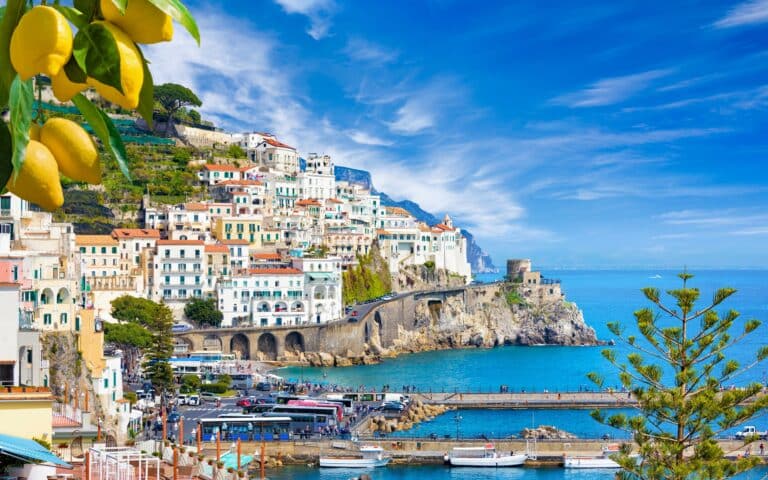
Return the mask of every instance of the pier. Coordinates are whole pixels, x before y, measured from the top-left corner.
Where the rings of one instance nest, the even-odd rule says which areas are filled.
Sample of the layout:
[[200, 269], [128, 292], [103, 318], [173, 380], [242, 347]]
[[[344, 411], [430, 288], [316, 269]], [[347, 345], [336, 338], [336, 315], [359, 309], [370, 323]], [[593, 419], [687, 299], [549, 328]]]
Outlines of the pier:
[[450, 393], [410, 393], [411, 398], [427, 404], [437, 404], [464, 409], [585, 409], [608, 408], [626, 408], [635, 406], [637, 403], [630, 393], [624, 392], [570, 392], [552, 393], [544, 392], [524, 393], [520, 392], [512, 393], [471, 393], [454, 392]]

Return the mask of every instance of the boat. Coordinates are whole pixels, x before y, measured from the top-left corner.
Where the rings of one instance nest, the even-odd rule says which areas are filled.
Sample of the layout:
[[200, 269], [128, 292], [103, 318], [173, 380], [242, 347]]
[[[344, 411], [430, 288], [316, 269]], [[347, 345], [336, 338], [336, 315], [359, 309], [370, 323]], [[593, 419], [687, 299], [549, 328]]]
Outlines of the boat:
[[528, 456], [526, 453], [516, 454], [512, 452], [508, 455], [497, 453], [494, 444], [489, 443], [481, 447], [456, 447], [452, 449], [451, 454], [447, 456], [446, 460], [451, 466], [458, 467], [508, 467], [523, 466]]
[[609, 457], [611, 455], [619, 452], [619, 445], [615, 444], [604, 446], [600, 455], [586, 456], [578, 456], [564, 455], [564, 468], [581, 469], [617, 469], [621, 466]]
[[319, 463], [319, 467], [346, 468], [364, 468], [383, 467], [389, 463], [390, 458], [384, 455], [382, 446], [363, 445], [359, 449], [360, 456], [320, 456]]

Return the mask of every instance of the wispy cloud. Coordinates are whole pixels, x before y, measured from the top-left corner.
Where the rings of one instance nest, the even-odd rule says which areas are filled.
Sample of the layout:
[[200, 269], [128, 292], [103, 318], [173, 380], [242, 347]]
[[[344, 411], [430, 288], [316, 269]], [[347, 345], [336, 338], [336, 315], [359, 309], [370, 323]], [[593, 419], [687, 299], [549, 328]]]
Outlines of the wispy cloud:
[[768, 85], [764, 85], [756, 88], [719, 93], [698, 97], [693, 97], [656, 105], [624, 108], [622, 111], [626, 113], [647, 111], [679, 109], [696, 105], [704, 105], [715, 104], [726, 107], [721, 111], [724, 113], [731, 113], [737, 110], [749, 110], [768, 106]]
[[333, 0], [273, 0], [281, 6], [286, 13], [291, 14], [298, 14], [306, 16], [310, 21], [310, 26], [306, 33], [316, 40], [321, 39], [328, 35], [331, 24], [331, 17], [332, 13], [335, 8], [335, 4]]
[[389, 63], [397, 59], [399, 53], [359, 37], [354, 37], [349, 39], [343, 51], [346, 55], [353, 60], [363, 62], [379, 65]]
[[425, 84], [414, 88], [403, 85], [399, 97], [389, 93], [385, 95], [391, 98], [391, 103], [403, 102], [394, 113], [394, 119], [386, 123], [392, 133], [409, 136], [424, 133], [437, 125], [441, 116], [460, 105], [464, 105], [463, 99], [466, 95], [466, 88], [455, 79], [446, 77], [436, 77]]
[[393, 144], [393, 142], [363, 131], [355, 129], [352, 129], [345, 132], [348, 137], [357, 144], [375, 146], [388, 146]]
[[714, 23], [715, 28], [729, 28], [764, 23], [768, 22], [768, 0], [750, 0], [737, 5], [730, 9], [725, 16]]
[[605, 106], [620, 103], [630, 98], [646, 88], [655, 80], [670, 74], [671, 70], [657, 69], [629, 75], [602, 79], [581, 90], [556, 97], [550, 100], [551, 104], [568, 106], [574, 108]]
[[725, 227], [744, 227], [738, 230], [732, 230], [727, 233], [740, 235], [761, 234], [767, 227], [763, 226], [768, 224], [768, 214], [757, 211], [753, 211], [745, 209], [714, 209], [710, 210], [700, 209], [691, 209], [667, 212], [656, 217], [666, 224], [696, 228], [721, 229]]

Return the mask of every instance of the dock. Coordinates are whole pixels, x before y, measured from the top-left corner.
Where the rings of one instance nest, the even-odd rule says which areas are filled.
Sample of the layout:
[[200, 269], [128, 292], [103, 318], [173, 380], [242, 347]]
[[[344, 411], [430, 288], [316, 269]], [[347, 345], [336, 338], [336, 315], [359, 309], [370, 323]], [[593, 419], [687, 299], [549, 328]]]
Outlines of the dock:
[[629, 392], [576, 392], [554, 393], [541, 392], [529, 393], [516, 392], [512, 393], [471, 393], [454, 392], [450, 393], [410, 393], [411, 398], [427, 404], [437, 404], [464, 409], [585, 409], [608, 408], [629, 408], [638, 404]]

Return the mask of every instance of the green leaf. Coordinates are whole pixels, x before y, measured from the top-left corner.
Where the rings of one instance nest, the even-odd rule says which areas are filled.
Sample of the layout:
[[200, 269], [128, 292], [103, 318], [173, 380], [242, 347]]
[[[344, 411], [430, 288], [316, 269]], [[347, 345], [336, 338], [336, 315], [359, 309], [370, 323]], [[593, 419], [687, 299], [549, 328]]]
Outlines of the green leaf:
[[18, 22], [25, 12], [25, 0], [7, 0], [6, 9], [0, 27], [0, 107], [4, 107], [8, 104], [9, 96], [9, 90], [16, 74], [10, 62], [10, 42], [11, 36]]
[[87, 75], [85, 73], [80, 67], [74, 57], [72, 57], [63, 68], [67, 77], [71, 82], [78, 83], [86, 83], [87, 79]]
[[9, 97], [9, 101], [11, 134], [13, 141], [13, 146], [12, 161], [16, 174], [21, 171], [23, 163], [27, 145], [29, 141], [29, 132], [31, 121], [32, 109], [34, 98], [32, 83], [32, 78], [22, 82], [18, 74], [14, 79], [11, 85]]
[[122, 140], [119, 133], [110, 118], [83, 95], [80, 93], [73, 97], [72, 101], [77, 107], [105, 148], [115, 160], [124, 176], [131, 182], [130, 172], [127, 167], [127, 154]]
[[12, 141], [8, 125], [4, 121], [0, 126], [0, 192], [4, 192], [7, 184], [13, 172], [12, 154], [13, 152]]
[[137, 110], [151, 130], [153, 127], [154, 97], [154, 87], [150, 69], [149, 69], [147, 61], [143, 59], [144, 78], [139, 97], [139, 104]]
[[83, 28], [89, 24], [89, 17], [79, 10], [75, 8], [61, 5], [55, 4], [52, 6], [58, 11], [70, 22], [79, 29]]
[[119, 11], [123, 14], [125, 14], [125, 11], [127, 7], [128, 1], [129, 0], [111, 0], [112, 2]]
[[74, 39], [73, 48], [73, 55], [81, 69], [89, 76], [106, 85], [113, 87], [123, 94], [121, 79], [119, 51], [114, 37], [103, 24], [92, 23], [79, 30]]
[[200, 43], [200, 37], [198, 28], [194, 18], [184, 4], [179, 0], [148, 0], [165, 13], [169, 15], [186, 29], [199, 45]]
[[97, 9], [97, 0], [74, 0], [73, 4], [76, 9], [83, 13], [89, 22], [93, 19]]

